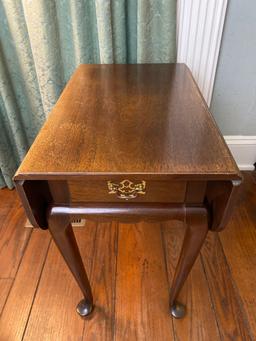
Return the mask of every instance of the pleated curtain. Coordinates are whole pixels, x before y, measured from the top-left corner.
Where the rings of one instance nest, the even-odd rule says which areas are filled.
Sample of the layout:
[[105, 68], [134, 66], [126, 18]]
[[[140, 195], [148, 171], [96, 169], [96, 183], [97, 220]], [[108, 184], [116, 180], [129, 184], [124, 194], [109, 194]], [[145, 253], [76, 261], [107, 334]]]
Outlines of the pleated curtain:
[[175, 31], [176, 23], [176, 0], [170, 0], [31, 0], [0, 0], [0, 187], [7, 186], [11, 188], [13, 184], [11, 179], [37, 134], [48, 114], [56, 102], [66, 83], [78, 65], [82, 63], [161, 63], [174, 62], [176, 57]]

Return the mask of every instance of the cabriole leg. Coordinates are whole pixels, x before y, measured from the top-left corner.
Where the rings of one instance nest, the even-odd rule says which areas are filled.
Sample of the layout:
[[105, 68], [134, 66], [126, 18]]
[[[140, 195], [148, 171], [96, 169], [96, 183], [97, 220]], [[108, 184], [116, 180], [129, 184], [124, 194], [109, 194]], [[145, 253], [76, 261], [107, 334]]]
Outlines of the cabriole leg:
[[67, 216], [61, 215], [49, 215], [48, 222], [49, 230], [55, 242], [67, 265], [71, 271], [85, 298], [77, 305], [77, 311], [81, 316], [85, 316], [89, 315], [92, 311], [93, 307], [93, 299], [90, 285], [81, 257], [74, 234], [72, 227]]
[[182, 288], [195, 261], [200, 251], [202, 245], [206, 237], [208, 229], [207, 212], [206, 208], [193, 208], [187, 209], [186, 218], [186, 222], [187, 226], [179, 259], [178, 264], [176, 268], [170, 294], [170, 309], [172, 316], [176, 318], [180, 318], [184, 317], [185, 313], [185, 306], [177, 301], [176, 300], [179, 293]]

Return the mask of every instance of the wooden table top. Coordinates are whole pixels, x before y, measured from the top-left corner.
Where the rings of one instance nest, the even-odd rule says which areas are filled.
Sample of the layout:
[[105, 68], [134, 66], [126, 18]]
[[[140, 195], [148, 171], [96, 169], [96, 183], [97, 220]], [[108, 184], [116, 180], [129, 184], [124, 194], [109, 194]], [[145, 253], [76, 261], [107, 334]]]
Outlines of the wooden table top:
[[183, 64], [139, 64], [137, 65], [81, 65], [71, 78], [16, 174], [15, 179], [61, 179], [91, 175], [122, 174], [135, 174], [162, 175], [180, 177], [192, 176], [197, 177], [232, 179], [239, 178], [239, 171], [204, 101], [188, 68]]

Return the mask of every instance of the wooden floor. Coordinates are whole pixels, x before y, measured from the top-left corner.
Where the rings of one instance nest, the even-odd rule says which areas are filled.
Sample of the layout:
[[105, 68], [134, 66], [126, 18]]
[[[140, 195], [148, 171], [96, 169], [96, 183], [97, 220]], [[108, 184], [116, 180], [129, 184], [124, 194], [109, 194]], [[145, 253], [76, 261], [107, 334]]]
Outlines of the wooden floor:
[[76, 303], [80, 300], [81, 294], [58, 252], [47, 231], [24, 228], [25, 217], [15, 191], [0, 190], [0, 341], [29, 340], [37, 341], [48, 340], [52, 341], [65, 340], [182, 340], [209, 341], [222, 340], [256, 340], [256, 176], [252, 173], [246, 173], [241, 196], [235, 213], [226, 230], [219, 234], [209, 233], [207, 240], [181, 295], [181, 300], [187, 304], [187, 316], [182, 320], [173, 320], [168, 313], [168, 293], [182, 240], [184, 228], [180, 222], [170, 222], [161, 224], [148, 224], [144, 223], [133, 225], [87, 222], [86, 227], [75, 229], [84, 262], [90, 278], [95, 299], [96, 308], [90, 319], [83, 320], [75, 312]]

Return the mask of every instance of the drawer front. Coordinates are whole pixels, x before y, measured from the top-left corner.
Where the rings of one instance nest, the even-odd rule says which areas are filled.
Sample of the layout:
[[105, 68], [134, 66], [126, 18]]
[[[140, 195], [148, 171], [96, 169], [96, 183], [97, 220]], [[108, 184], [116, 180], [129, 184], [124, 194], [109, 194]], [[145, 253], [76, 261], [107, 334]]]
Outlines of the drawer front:
[[184, 203], [186, 191], [186, 181], [152, 181], [130, 180], [126, 179], [122, 180], [114, 180], [110, 179], [106, 180], [68, 181], [68, 185], [71, 202], [125, 202], [129, 201], [134, 202], [155, 202], [178, 203]]

